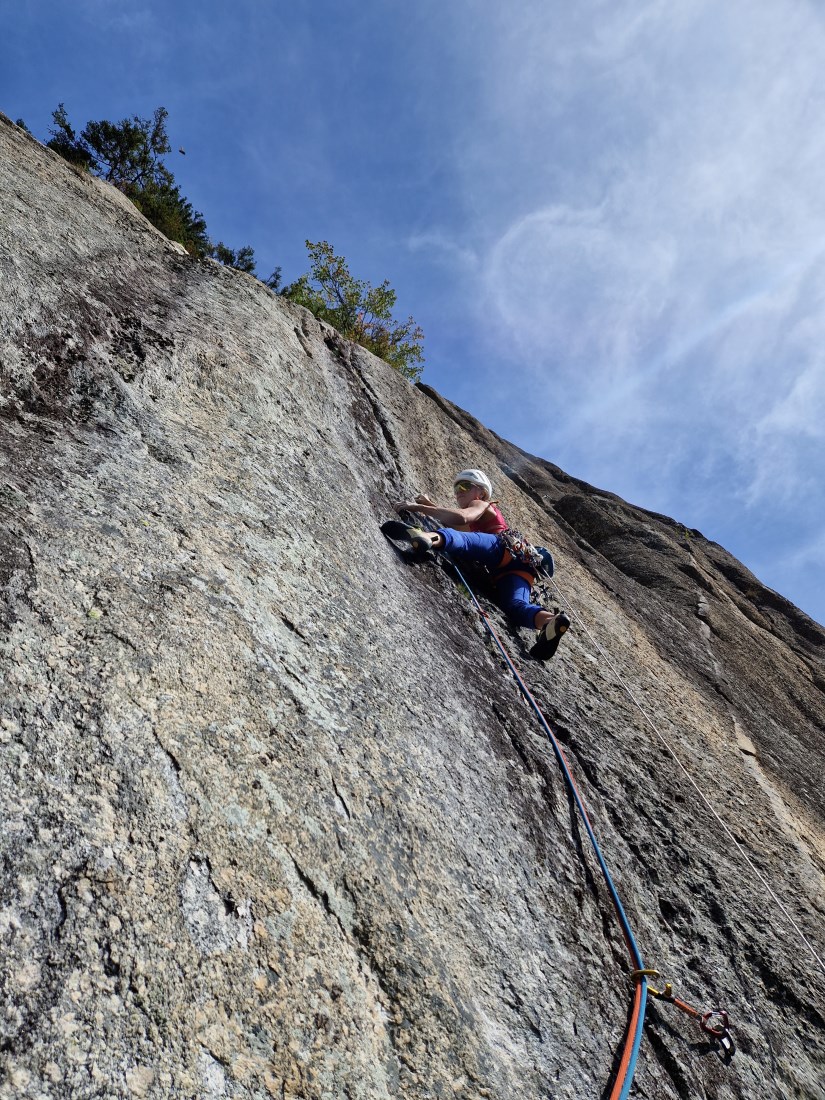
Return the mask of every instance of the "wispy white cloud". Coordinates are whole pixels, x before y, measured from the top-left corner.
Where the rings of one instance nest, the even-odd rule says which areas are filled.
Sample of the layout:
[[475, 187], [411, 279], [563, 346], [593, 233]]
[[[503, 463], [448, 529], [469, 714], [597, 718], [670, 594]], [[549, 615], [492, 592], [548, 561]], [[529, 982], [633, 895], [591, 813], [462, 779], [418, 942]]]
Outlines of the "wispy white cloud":
[[757, 430], [762, 434], [788, 434], [797, 438], [804, 437], [817, 441], [825, 441], [825, 388], [822, 383], [825, 363], [821, 359], [803, 371], [795, 378], [788, 394], [757, 423]]
[[475, 272], [479, 268], [480, 261], [478, 253], [472, 248], [443, 232], [435, 230], [411, 234], [407, 240], [407, 246], [412, 253], [427, 252], [435, 262], [442, 262], [457, 269], [464, 274]]
[[825, 523], [815, 535], [783, 557], [780, 561], [780, 568], [787, 570], [798, 570], [806, 568], [825, 569]]
[[[787, 501], [811, 490], [810, 457], [800, 439], [821, 439], [825, 385], [820, 353], [825, 332], [824, 208], [821, 199], [821, 166], [825, 161], [825, 136], [816, 120], [825, 112], [825, 34], [820, 16], [804, 2], [755, 9], [751, 4], [714, 5], [697, 0], [692, 4], [591, 4], [552, 27], [538, 16], [517, 81], [508, 78], [518, 58], [501, 45], [491, 90], [512, 127], [505, 147], [518, 150], [510, 177], [513, 215], [495, 236], [483, 265], [487, 276], [482, 312], [497, 317], [497, 346], [524, 360], [534, 389], [565, 410], [567, 427], [542, 436], [540, 425], [527, 425], [537, 448], [593, 476], [618, 475], [642, 495], [668, 496], [663, 476], [690, 481], [694, 495], [718, 495], [720, 469], [726, 471], [725, 497], [756, 508], [780, 488]], [[474, 174], [503, 171], [481, 130], [472, 158]], [[544, 161], [555, 154], [564, 167], [548, 172]], [[541, 180], [539, 195], [518, 179]]]
[[129, 34], [133, 37], [131, 42], [132, 46], [139, 43], [145, 45], [157, 36], [163, 36], [157, 13], [150, 4], [137, 5], [126, 0], [81, 0], [80, 11], [92, 24], [98, 32], [102, 31]]

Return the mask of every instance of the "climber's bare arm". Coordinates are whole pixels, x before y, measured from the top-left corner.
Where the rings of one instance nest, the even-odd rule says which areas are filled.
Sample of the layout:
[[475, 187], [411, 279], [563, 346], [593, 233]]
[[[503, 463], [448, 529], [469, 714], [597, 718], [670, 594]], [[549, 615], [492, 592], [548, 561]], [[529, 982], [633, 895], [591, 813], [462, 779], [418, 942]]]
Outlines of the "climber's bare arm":
[[422, 495], [411, 501], [407, 500], [397, 502], [394, 506], [397, 511], [408, 511], [432, 517], [442, 526], [458, 529], [462, 529], [481, 518], [490, 506], [489, 501], [479, 500], [473, 501], [464, 508], [445, 508], [429, 503], [422, 503]]

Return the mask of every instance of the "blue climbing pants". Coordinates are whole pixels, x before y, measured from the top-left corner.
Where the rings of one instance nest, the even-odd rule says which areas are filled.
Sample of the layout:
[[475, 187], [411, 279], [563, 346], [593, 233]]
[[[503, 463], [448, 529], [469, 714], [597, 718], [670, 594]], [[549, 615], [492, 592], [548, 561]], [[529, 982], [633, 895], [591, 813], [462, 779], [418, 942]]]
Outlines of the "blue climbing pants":
[[[501, 562], [506, 550], [498, 536], [480, 532], [462, 532], [449, 528], [440, 528], [438, 533], [444, 538], [444, 550], [458, 562], [474, 562], [485, 566], [494, 572]], [[530, 602], [531, 586], [524, 578], [514, 573], [505, 573], [497, 578], [494, 586], [496, 601], [505, 613], [520, 627], [534, 628], [536, 614], [543, 608]], [[513, 566], [518, 569], [518, 562]]]

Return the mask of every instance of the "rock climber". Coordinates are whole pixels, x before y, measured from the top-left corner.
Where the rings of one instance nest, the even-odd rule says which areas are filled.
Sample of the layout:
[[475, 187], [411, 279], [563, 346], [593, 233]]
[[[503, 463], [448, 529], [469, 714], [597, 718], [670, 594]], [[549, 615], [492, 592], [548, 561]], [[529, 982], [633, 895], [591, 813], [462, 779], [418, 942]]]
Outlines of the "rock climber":
[[458, 561], [474, 562], [486, 567], [490, 574], [496, 599], [504, 612], [519, 626], [537, 631], [537, 640], [530, 653], [539, 660], [546, 660], [554, 654], [561, 638], [570, 625], [569, 617], [556, 609], [552, 612], [530, 601], [531, 590], [538, 574], [529, 554], [520, 554], [520, 547], [529, 546], [520, 534], [511, 530], [493, 497], [492, 483], [484, 472], [476, 468], [460, 471], [454, 478], [455, 507], [441, 507], [424, 494], [395, 503], [395, 509], [428, 516], [441, 525], [435, 532], [410, 527], [409, 536], [413, 549], [422, 554], [430, 550], [443, 550]]

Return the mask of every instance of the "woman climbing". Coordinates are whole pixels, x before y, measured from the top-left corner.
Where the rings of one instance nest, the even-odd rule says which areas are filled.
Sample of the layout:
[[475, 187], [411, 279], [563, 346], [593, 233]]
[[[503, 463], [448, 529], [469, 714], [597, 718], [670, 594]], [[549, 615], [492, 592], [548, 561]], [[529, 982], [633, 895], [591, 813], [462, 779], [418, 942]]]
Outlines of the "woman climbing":
[[492, 485], [486, 474], [474, 468], [458, 473], [453, 481], [457, 505], [453, 508], [441, 507], [423, 493], [411, 501], [400, 501], [395, 504], [396, 511], [407, 511], [428, 516], [441, 525], [436, 532], [413, 528], [408, 531], [413, 547], [419, 554], [431, 549], [444, 551], [456, 559], [473, 562], [486, 566], [490, 573], [497, 603], [515, 624], [537, 630], [537, 640], [530, 652], [537, 659], [546, 660], [553, 656], [564, 633], [570, 625], [569, 617], [557, 610], [551, 611], [530, 602], [531, 588], [537, 577], [536, 568], [527, 555], [520, 555], [518, 549], [524, 542], [520, 536], [508, 538], [508, 525], [492, 496]]

